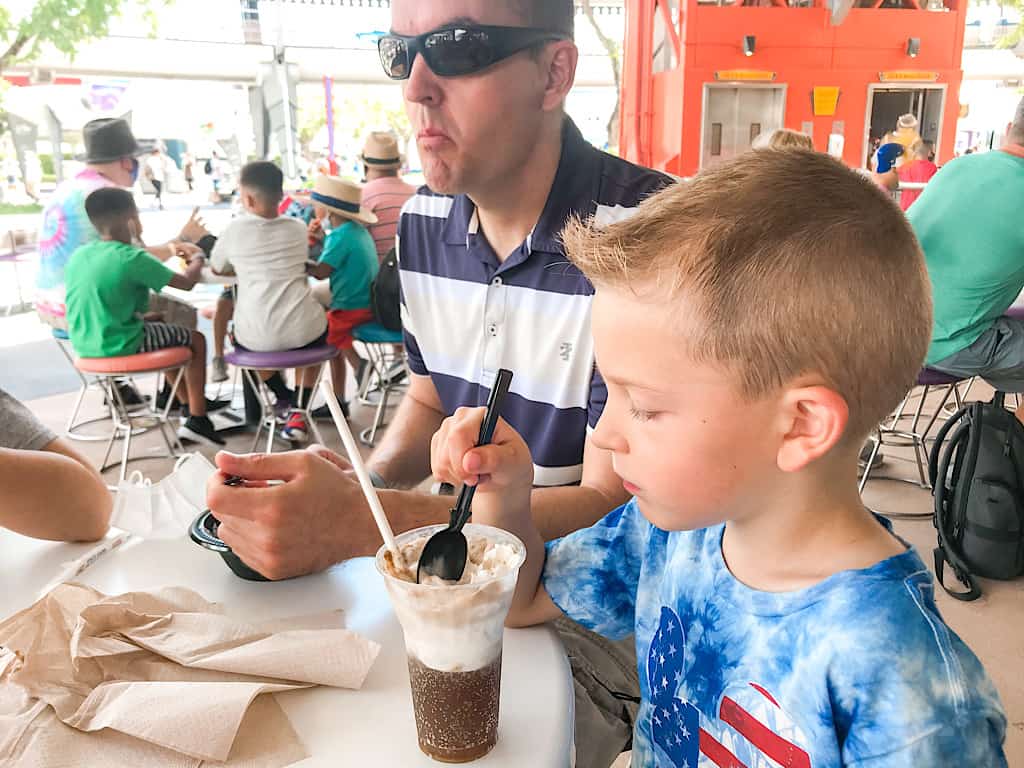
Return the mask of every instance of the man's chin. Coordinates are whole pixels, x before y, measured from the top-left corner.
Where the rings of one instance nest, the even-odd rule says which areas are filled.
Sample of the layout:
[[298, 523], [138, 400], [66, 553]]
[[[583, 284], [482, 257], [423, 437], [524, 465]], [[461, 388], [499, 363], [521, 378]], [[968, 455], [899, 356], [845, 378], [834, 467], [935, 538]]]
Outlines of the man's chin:
[[437, 194], [456, 195], [463, 191], [455, 175], [447, 164], [436, 162], [424, 164], [423, 173], [428, 187]]

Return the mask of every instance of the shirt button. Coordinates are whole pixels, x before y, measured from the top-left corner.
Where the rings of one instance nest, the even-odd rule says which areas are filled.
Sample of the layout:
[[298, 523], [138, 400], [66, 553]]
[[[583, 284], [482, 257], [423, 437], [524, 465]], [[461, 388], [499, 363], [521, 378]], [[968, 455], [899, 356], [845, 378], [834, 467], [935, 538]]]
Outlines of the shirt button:
[[488, 328], [488, 332], [489, 332], [491, 336], [497, 336], [497, 326], [493, 324], [491, 324]]
[[503, 282], [501, 277], [496, 277], [490, 282], [494, 286], [501, 286]]

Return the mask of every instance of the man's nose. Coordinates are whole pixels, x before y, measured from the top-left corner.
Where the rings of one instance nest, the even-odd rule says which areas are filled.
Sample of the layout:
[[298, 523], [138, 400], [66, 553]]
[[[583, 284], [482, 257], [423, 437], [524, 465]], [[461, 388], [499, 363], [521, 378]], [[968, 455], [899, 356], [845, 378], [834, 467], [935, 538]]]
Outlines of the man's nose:
[[440, 79], [432, 72], [420, 54], [414, 60], [409, 78], [404, 82], [404, 97], [408, 102], [435, 106], [441, 102], [443, 92]]

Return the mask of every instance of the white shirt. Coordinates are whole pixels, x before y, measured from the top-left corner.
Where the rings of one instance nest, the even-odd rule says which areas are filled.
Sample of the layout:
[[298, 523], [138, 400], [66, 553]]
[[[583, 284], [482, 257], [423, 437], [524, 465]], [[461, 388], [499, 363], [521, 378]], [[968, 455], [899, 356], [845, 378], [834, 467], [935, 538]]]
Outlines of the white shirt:
[[146, 162], [151, 174], [152, 180], [163, 182], [165, 177], [163, 157], [158, 155], [150, 155]]
[[324, 310], [311, 293], [305, 269], [308, 253], [306, 226], [299, 220], [288, 217], [265, 219], [245, 211], [232, 221], [218, 239], [211, 256], [212, 266], [217, 272], [234, 268], [238, 279], [237, 296], [234, 317], [235, 336], [240, 344], [254, 351], [267, 352], [299, 348], [315, 340], [326, 330], [327, 322]]

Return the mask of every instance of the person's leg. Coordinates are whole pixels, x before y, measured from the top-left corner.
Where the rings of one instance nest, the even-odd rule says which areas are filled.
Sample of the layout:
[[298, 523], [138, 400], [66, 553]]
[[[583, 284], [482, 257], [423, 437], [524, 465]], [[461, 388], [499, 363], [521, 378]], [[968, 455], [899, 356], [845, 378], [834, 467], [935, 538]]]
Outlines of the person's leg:
[[204, 335], [198, 331], [190, 331], [190, 345], [193, 355], [185, 374], [185, 380], [190, 414], [194, 416], [205, 417], [207, 412], [205, 393], [206, 373], [206, 344]]
[[[966, 379], [979, 375], [996, 390], [1006, 393], [1024, 392], [1024, 320], [1011, 317], [1001, 317], [970, 346], [928, 367], [938, 371]], [[1024, 423], [1024, 409], [1020, 409], [1015, 416]]]
[[573, 675], [575, 707], [575, 730], [576, 764], [590, 768], [609, 768], [622, 752], [630, 748], [633, 729], [640, 701], [640, 691], [634, 640], [633, 636], [621, 641], [611, 641], [588, 630], [564, 616], [555, 622], [554, 626], [564, 644]]
[[233, 316], [234, 304], [232, 296], [229, 290], [221, 294], [217, 302], [213, 322], [213, 333], [214, 355], [212, 362], [212, 371], [211, 380], [216, 383], [225, 381], [229, 378], [226, 363], [224, 359], [225, 345], [229, 324]]

